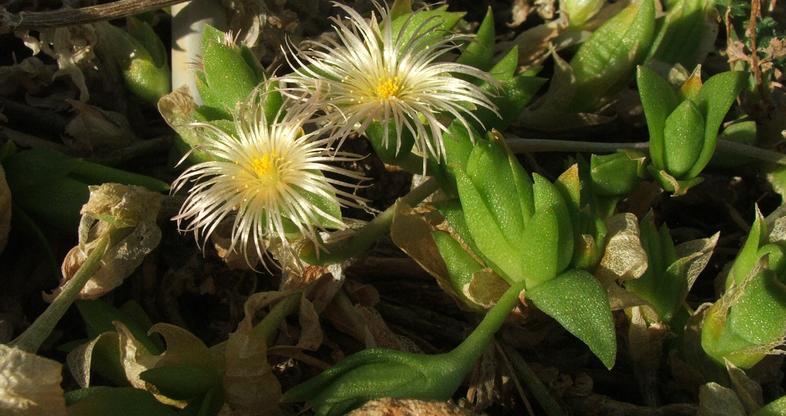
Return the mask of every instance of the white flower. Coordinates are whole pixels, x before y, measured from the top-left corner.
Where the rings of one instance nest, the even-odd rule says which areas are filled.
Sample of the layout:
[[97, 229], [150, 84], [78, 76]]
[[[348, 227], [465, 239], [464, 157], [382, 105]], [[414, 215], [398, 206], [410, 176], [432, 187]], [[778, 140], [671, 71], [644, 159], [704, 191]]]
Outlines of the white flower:
[[[304, 48], [294, 54], [294, 72], [280, 79], [293, 85], [287, 90], [294, 96], [317, 96], [328, 106], [327, 119], [334, 125], [336, 137], [343, 137], [353, 129], [363, 133], [372, 122], [380, 122], [384, 128], [384, 137], [387, 142], [389, 124], [395, 127], [396, 135], [396, 151], [401, 147], [403, 129], [411, 132], [420, 151], [430, 153], [438, 159], [445, 153], [441, 135], [453, 118], [468, 127], [468, 116], [477, 119], [470, 111], [472, 107], [481, 106], [496, 112], [496, 108], [481, 88], [455, 75], [468, 76], [491, 81], [489, 74], [470, 66], [448, 62], [436, 62], [447, 52], [457, 48], [455, 41], [467, 39], [467, 35], [452, 35], [442, 30], [437, 17], [418, 22], [410, 17], [394, 35], [390, 11], [377, 5], [380, 19], [373, 13], [369, 22], [350, 7], [334, 3], [346, 12], [348, 19], [332, 18], [338, 40], [310, 41], [303, 44]], [[401, 36], [409, 32], [412, 36]]]
[[[317, 244], [317, 231], [322, 228], [344, 229], [339, 206], [362, 206], [362, 199], [351, 193], [357, 186], [336, 178], [337, 175], [362, 180], [359, 174], [329, 163], [357, 161], [357, 155], [336, 151], [330, 146], [330, 138], [320, 138], [323, 129], [305, 133], [303, 127], [316, 110], [312, 102], [302, 103], [287, 100], [273, 120], [268, 120], [263, 107], [264, 97], [255, 92], [247, 102], [240, 105], [234, 119], [234, 133], [230, 134], [210, 124], [194, 125], [207, 135], [200, 149], [212, 155], [217, 160], [200, 163], [189, 168], [173, 182], [173, 191], [177, 192], [188, 183], [194, 182], [179, 213], [174, 218], [183, 231], [193, 231], [198, 241], [207, 239], [223, 220], [234, 217], [230, 241], [230, 250], [239, 249], [248, 261], [248, 247], [253, 245], [259, 259], [267, 258], [265, 250], [270, 239], [276, 239], [288, 247], [287, 236], [295, 232]], [[269, 86], [263, 85], [257, 91], [267, 91]]]

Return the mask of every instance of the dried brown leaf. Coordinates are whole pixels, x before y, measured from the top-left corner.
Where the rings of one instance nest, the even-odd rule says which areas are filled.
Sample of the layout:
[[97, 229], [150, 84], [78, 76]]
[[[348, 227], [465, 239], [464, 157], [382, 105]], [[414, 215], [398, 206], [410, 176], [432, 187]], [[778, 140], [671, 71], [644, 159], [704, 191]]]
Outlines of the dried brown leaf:
[[733, 390], [722, 386], [714, 382], [710, 382], [702, 386], [699, 390], [699, 408], [697, 416], [746, 416], [746, 413], [741, 403]]
[[648, 266], [647, 254], [641, 244], [637, 217], [630, 213], [621, 213], [609, 217], [606, 222], [607, 231], [605, 250], [596, 272], [600, 277], [619, 280], [635, 279], [643, 275]]
[[130, 228], [128, 234], [108, 248], [102, 258], [100, 267], [82, 289], [79, 296], [82, 299], [94, 299], [99, 297], [118, 286], [140, 265], [146, 255], [158, 245], [162, 234], [155, 221], [160, 205], [160, 195], [141, 187], [108, 183], [100, 186], [90, 186], [90, 199], [81, 209], [82, 216], [79, 227], [79, 244], [70, 250], [63, 261], [62, 268], [63, 278], [58, 288], [50, 295], [44, 297], [51, 301], [60, 293], [64, 284], [76, 273], [103, 236], [118, 228]]
[[12, 65], [0, 66], [0, 95], [5, 96], [9, 96], [20, 90], [30, 94], [37, 94], [50, 84], [55, 71], [51, 66], [45, 65], [38, 57], [27, 57], [20, 62]]
[[753, 414], [763, 406], [764, 402], [762, 388], [760, 384], [752, 379], [742, 370], [736, 367], [727, 360], [723, 360], [733, 388], [738, 398], [745, 408], [748, 414]]
[[93, 353], [96, 348], [104, 348], [111, 350], [119, 351], [119, 338], [117, 332], [106, 332], [101, 334], [92, 340], [77, 347], [69, 352], [67, 356], [66, 363], [74, 379], [80, 387], [85, 388], [90, 386]]
[[121, 113], [103, 110], [97, 107], [74, 100], [66, 100], [78, 114], [66, 124], [64, 142], [76, 150], [88, 152], [99, 150], [122, 148], [140, 139], [131, 131], [128, 121]]
[[348, 416], [473, 416], [479, 414], [450, 403], [440, 402], [433, 402], [410, 399], [388, 398], [383, 398], [370, 401], [359, 408], [349, 413]]
[[469, 378], [469, 385], [466, 396], [467, 400], [473, 404], [475, 410], [482, 410], [493, 404], [495, 393], [497, 389], [497, 362], [495, 352], [495, 347], [492, 345], [486, 349], [474, 367], [473, 371]]

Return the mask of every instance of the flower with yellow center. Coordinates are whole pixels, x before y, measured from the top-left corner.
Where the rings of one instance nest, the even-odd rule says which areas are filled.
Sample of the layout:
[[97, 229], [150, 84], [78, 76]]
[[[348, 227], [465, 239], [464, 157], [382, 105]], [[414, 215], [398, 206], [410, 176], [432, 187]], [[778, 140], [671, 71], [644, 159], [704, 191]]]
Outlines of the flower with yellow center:
[[234, 133], [229, 133], [208, 123], [194, 125], [208, 136], [200, 150], [210, 153], [216, 160], [197, 164], [187, 169], [174, 182], [172, 189], [176, 192], [193, 182], [180, 212], [174, 218], [183, 231], [193, 231], [198, 241], [207, 239], [224, 219], [233, 221], [229, 249], [238, 249], [249, 260], [247, 249], [252, 245], [260, 259], [268, 257], [265, 250], [269, 241], [275, 239], [288, 246], [288, 238], [296, 234], [317, 243], [317, 233], [320, 228], [341, 229], [346, 227], [341, 219], [340, 206], [363, 206], [363, 200], [352, 193], [357, 186], [338, 178], [343, 177], [359, 180], [364, 179], [355, 172], [336, 166], [335, 162], [350, 162], [359, 159], [356, 155], [337, 151], [331, 147], [332, 138], [322, 136], [324, 128], [304, 133], [303, 125], [310, 120], [315, 110], [313, 101], [305, 103], [286, 100], [276, 117], [269, 121], [261, 104], [265, 100], [258, 94], [252, 94], [252, 98], [240, 106], [234, 117]]
[[475, 118], [470, 109], [483, 107], [496, 112], [496, 108], [482, 89], [463, 78], [474, 78], [490, 81], [490, 76], [485, 72], [467, 65], [439, 61], [448, 52], [457, 48], [456, 40], [466, 40], [468, 35], [451, 35], [442, 28], [438, 17], [418, 20], [410, 17], [394, 32], [394, 24], [388, 9], [377, 5], [379, 19], [374, 13], [368, 21], [352, 8], [335, 3], [347, 14], [347, 18], [332, 18], [338, 38], [306, 42], [290, 63], [295, 72], [280, 78], [289, 84], [288, 93], [297, 97], [319, 97], [327, 108], [325, 117], [334, 127], [334, 137], [344, 138], [350, 131], [364, 132], [373, 122], [380, 122], [384, 129], [384, 145], [388, 146], [389, 125], [395, 130], [397, 152], [402, 144], [402, 133], [406, 129], [414, 137], [417, 148], [423, 154], [429, 153], [439, 159], [445, 151], [440, 137], [454, 119], [468, 127], [468, 120]]

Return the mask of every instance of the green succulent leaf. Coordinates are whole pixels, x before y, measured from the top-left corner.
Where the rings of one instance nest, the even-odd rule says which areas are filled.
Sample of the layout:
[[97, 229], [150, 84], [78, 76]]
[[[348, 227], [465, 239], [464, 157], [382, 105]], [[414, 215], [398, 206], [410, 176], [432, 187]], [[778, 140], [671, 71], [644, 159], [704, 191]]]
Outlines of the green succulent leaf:
[[635, 186], [639, 183], [643, 165], [644, 157], [641, 153], [628, 151], [621, 151], [607, 155], [597, 155], [593, 154], [590, 159], [590, 175], [592, 190], [598, 195], [611, 197], [616, 196], [625, 196], [631, 192]]
[[565, 329], [588, 345], [590, 349], [603, 363], [609, 369], [613, 367], [616, 359], [616, 335], [610, 307], [606, 292], [595, 278], [587, 272], [582, 270], [570, 270], [532, 289], [528, 288], [526, 295], [539, 309], [559, 322]]
[[394, 40], [398, 39], [403, 44], [410, 41], [416, 33], [419, 35], [415, 41], [423, 45], [429, 45], [451, 30], [460, 20], [466, 14], [463, 12], [447, 12], [447, 5], [430, 10], [421, 10], [414, 12], [400, 15], [392, 20], [392, 31]]
[[669, 83], [654, 71], [644, 66], [638, 66], [637, 81], [639, 93], [646, 119], [650, 137], [650, 156], [655, 167], [660, 170], [665, 169], [664, 142], [664, 131], [667, 118], [679, 104], [679, 98]]
[[[205, 106], [227, 118], [231, 118], [231, 111], [235, 109], [236, 104], [246, 99], [261, 80], [254, 68], [248, 65], [241, 52], [241, 47], [225, 44], [223, 33], [207, 25], [203, 33], [202, 48], [203, 80], [201, 80], [204, 84], [200, 90]], [[209, 94], [203, 94], [204, 90], [209, 90]]]
[[487, 201], [464, 170], [459, 168], [453, 170], [455, 177], [466, 224], [480, 255], [503, 276], [509, 281], [509, 279], [517, 280], [522, 278], [521, 266], [518, 257], [518, 250], [508, 242], [507, 238], [497, 222], [492, 212], [493, 206], [488, 205]]
[[653, 0], [642, 0], [631, 4], [596, 30], [582, 46], [570, 62], [575, 78], [575, 93], [570, 109], [574, 112], [588, 112], [594, 110], [601, 101], [619, 85], [626, 83], [635, 66], [643, 60], [653, 39], [655, 24], [655, 9]]
[[524, 218], [518, 194], [517, 185], [521, 185], [521, 178], [514, 180], [511, 170], [504, 168], [510, 165], [507, 151], [500, 144], [492, 142], [477, 143], [467, 162], [466, 172], [483, 198], [499, 228], [505, 236], [509, 244], [515, 244], [524, 228]]
[[688, 173], [687, 177], [696, 177], [710, 161], [714, 153], [717, 141], [718, 131], [728, 111], [744, 85], [745, 77], [744, 72], [733, 72], [729, 71], [710, 77], [703, 85], [695, 103], [705, 120], [704, 145], [698, 158]]
[[673, 66], [679, 64], [686, 68], [692, 68], [704, 61], [708, 53], [713, 50], [714, 45], [718, 32], [717, 13], [714, 8], [714, 2], [707, 0], [678, 0], [673, 2], [657, 32], [650, 54], [650, 59]]
[[741, 285], [755, 266], [760, 258], [759, 249], [766, 241], [768, 235], [767, 226], [761, 213], [757, 208], [755, 214], [755, 220], [743, 245], [733, 263], [726, 281], [725, 287], [727, 289], [733, 284]]
[[685, 100], [667, 117], [663, 131], [664, 139], [664, 160], [667, 172], [679, 179], [689, 172], [698, 159], [703, 149], [705, 124], [704, 119], [695, 104], [689, 100]]

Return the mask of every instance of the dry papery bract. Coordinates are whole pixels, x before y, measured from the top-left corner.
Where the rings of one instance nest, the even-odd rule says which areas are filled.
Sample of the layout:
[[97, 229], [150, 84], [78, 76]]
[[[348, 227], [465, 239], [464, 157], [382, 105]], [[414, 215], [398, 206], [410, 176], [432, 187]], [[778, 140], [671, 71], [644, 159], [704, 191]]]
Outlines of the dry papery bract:
[[79, 244], [70, 250], [63, 261], [62, 269], [63, 277], [59, 286], [47, 299], [51, 301], [57, 296], [66, 282], [73, 277], [105, 234], [114, 232], [124, 228], [126, 232], [119, 241], [114, 241], [103, 255], [100, 267], [79, 293], [79, 299], [95, 299], [117, 287], [140, 265], [146, 255], [158, 246], [161, 236], [161, 231], [155, 222], [161, 203], [161, 195], [141, 187], [108, 183], [98, 186], [90, 186], [90, 199], [81, 209], [82, 216], [79, 227]]
[[18, 348], [0, 344], [0, 414], [11, 416], [66, 416], [65, 400], [63, 394], [63, 390], [60, 385], [62, 380], [62, 366], [59, 362], [24, 351]]

